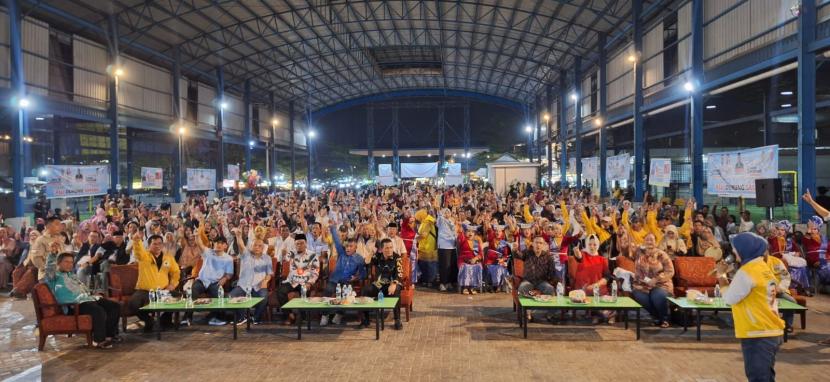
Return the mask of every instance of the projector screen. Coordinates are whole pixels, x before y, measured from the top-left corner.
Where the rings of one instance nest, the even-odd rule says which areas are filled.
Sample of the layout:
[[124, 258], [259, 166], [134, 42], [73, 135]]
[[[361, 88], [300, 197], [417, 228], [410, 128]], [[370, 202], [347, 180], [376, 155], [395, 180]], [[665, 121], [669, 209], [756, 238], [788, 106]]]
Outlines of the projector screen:
[[437, 161], [432, 163], [401, 163], [401, 178], [429, 178], [437, 176], [438, 165]]

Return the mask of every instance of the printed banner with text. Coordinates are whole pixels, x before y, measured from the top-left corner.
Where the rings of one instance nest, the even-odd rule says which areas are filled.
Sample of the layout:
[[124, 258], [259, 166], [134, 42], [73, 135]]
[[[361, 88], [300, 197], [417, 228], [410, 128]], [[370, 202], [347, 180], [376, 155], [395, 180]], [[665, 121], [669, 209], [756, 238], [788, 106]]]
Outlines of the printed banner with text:
[[627, 153], [614, 156], [608, 157], [606, 161], [606, 179], [612, 181], [628, 180], [630, 178], [631, 170], [630, 154]]
[[671, 182], [671, 159], [667, 158], [652, 158], [650, 162], [649, 184], [653, 186], [664, 187], [669, 187]]
[[81, 166], [79, 165], [47, 165], [45, 167], [47, 182], [45, 186], [45, 193], [47, 198], [59, 198], [89, 196], [106, 194], [110, 186], [110, 182], [109, 165], [103, 165]]
[[238, 181], [240, 178], [240, 167], [237, 165], [228, 164], [227, 167], [227, 176], [225, 179], [233, 180], [234, 181]]
[[588, 181], [597, 182], [599, 178], [599, 157], [589, 157], [581, 159], [582, 167], [582, 178], [583, 182]]
[[147, 189], [159, 189], [163, 187], [163, 171], [161, 168], [141, 167], [141, 180], [142, 188]]
[[755, 179], [778, 178], [778, 145], [773, 145], [738, 151], [711, 153], [707, 154], [707, 192], [712, 195], [716, 195], [724, 197], [736, 197], [755, 198]]
[[195, 191], [214, 190], [216, 186], [216, 169], [192, 168], [187, 168], [187, 181], [188, 191]]

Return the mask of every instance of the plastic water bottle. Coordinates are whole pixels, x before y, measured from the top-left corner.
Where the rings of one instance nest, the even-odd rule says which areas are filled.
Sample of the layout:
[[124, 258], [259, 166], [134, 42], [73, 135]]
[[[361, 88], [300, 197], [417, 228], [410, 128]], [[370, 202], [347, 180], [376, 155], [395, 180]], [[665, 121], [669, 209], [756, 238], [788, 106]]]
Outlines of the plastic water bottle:
[[224, 290], [222, 287], [218, 287], [217, 290], [217, 295], [219, 306], [223, 306], [224, 304]]
[[155, 306], [157, 301], [157, 298], [156, 293], [154, 289], [151, 289], [149, 292], [149, 296], [150, 306]]
[[384, 300], [384, 295], [382, 291], [378, 293], [378, 302], [383, 302]]
[[250, 301], [252, 297], [251, 288], [250, 288], [246, 290], [246, 301]]
[[721, 290], [719, 284], [716, 284], [714, 291], [715, 304], [720, 305], [722, 300]]
[[615, 302], [618, 296], [618, 285], [616, 280], [612, 280], [611, 292], [612, 297]]
[[307, 290], [305, 284], [302, 284], [301, 287], [301, 297], [302, 301], [307, 302], [308, 302]]
[[352, 286], [350, 285], [346, 285], [345, 290], [346, 288], [345, 294], [345, 298], [348, 299], [352, 296]]
[[343, 295], [342, 288], [340, 283], [339, 282], [336, 286], [336, 293], [335, 297], [338, 299], [343, 300]]
[[192, 294], [192, 290], [191, 288], [187, 288], [186, 291], [186, 308], [192, 308], [193, 306]]
[[558, 282], [556, 288], [557, 303], [558, 302], [562, 303], [561, 302], [562, 299], [564, 294], [564, 287], [562, 283], [560, 282]]
[[599, 303], [600, 295], [600, 290], [599, 286], [595, 284], [593, 287], [593, 300], [594, 304], [598, 304]]

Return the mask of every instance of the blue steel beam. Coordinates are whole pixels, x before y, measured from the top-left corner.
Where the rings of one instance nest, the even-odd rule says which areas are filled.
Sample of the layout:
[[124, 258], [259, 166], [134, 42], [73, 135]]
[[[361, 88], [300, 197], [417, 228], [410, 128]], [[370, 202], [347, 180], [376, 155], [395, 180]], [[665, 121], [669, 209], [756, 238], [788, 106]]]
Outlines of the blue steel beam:
[[558, 106], [559, 106], [558, 112], [559, 122], [558, 126], [559, 132], [560, 156], [560, 161], [559, 165], [560, 169], [560, 181], [563, 188], [567, 187], [567, 177], [566, 179], [568, 158], [567, 149], [567, 107], [566, 103], [568, 98], [566, 80], [567, 74], [565, 71], [561, 71], [559, 77], [559, 90], [560, 90]]
[[703, 184], [704, 180], [703, 165], [703, 89], [696, 85], [704, 82], [704, 30], [703, 25], [704, 19], [703, 4], [704, 0], [692, 0], [691, 51], [691, 80], [695, 87], [692, 92], [690, 108], [691, 128], [691, 149], [692, 175], [691, 179], [692, 185], [692, 193], [698, 203], [704, 204], [703, 193]]
[[542, 104], [541, 96], [537, 95], [535, 103], [534, 123], [536, 130], [536, 137], [535, 135], [536, 142], [535, 146], [537, 161], [540, 164], [542, 160], [542, 117], [541, 115], [544, 111], [543, 102]]
[[[279, 121], [276, 118], [276, 100], [274, 92], [272, 90], [269, 94], [269, 118], [273, 119], [269, 123], [271, 126], [271, 163], [270, 165], [271, 171], [269, 175], [270, 180], [274, 185], [274, 179], [277, 175], [278, 171], [278, 156], [276, 132]], [[259, 119], [263, 119], [262, 115]]]
[[465, 174], [470, 172], [469, 165], [471, 160], [470, 156], [471, 140], [470, 110], [469, 104], [466, 104], [463, 108], [463, 127], [464, 129], [463, 136], [465, 168]]
[[118, 79], [113, 70], [119, 65], [118, 40], [118, 32], [117, 19], [114, 15], [110, 15], [108, 24], [109, 30], [107, 47], [111, 68], [109, 75], [107, 79], [109, 96], [108, 112], [110, 120], [109, 132], [110, 148], [110, 158], [109, 162], [110, 170], [110, 193], [115, 196], [120, 188], [119, 165], [119, 153], [120, 153], [118, 132], [119, 126], [118, 103]]
[[12, 170], [12, 184], [14, 209], [12, 217], [24, 217], [24, 203], [25, 189], [23, 184], [24, 162], [24, 139], [28, 117], [25, 108], [19, 108], [17, 102], [26, 96], [22, 46], [21, 19], [19, 5], [17, 0], [6, 0], [6, 5], [9, 22], [9, 38], [11, 73], [11, 84], [13, 91], [9, 112], [11, 119], [10, 124], [12, 128], [11, 140]]
[[[816, 53], [809, 48], [815, 40], [816, 28], [816, 5], [814, 0], [802, 1], [798, 21], [798, 68], [797, 72], [798, 82], [798, 113], [799, 117], [798, 130], [798, 192], [803, 194], [807, 190], [815, 191], [816, 179], [816, 149], [815, 145], [816, 133]], [[814, 212], [810, 205], [799, 199], [799, 214], [801, 222], [805, 222]]]
[[[224, 179], [225, 164], [224, 141], [224, 118], [225, 112], [221, 105], [225, 102], [224, 87], [224, 71], [222, 66], [218, 66], [216, 69], [216, 76], [217, 80], [216, 89], [216, 95], [217, 99], [214, 102], [215, 114], [216, 132], [218, 148], [218, 159], [216, 169], [216, 179], [220, 186]], [[224, 194], [224, 187], [218, 187], [218, 194], [222, 197]]]
[[313, 118], [312, 113], [310, 109], [306, 109], [306, 129], [307, 165], [306, 192], [310, 193], [312, 189], [313, 173], [314, 164], [313, 166], [314, 151], [314, 139], [311, 134], [313, 127]]
[[[633, 113], [634, 121], [633, 125], [634, 147], [634, 169], [635, 201], [642, 201], [645, 189], [644, 177], [645, 171], [645, 142], [643, 122], [643, 115], [641, 111], [643, 102], [643, 64], [637, 61], [634, 68], [634, 92]], [[641, 17], [642, 11], [642, 0], [632, 0], [632, 18], [634, 26], [633, 30], [634, 48], [638, 55], [643, 53], [643, 21]]]
[[439, 167], [439, 173], [443, 174], [444, 169], [445, 155], [445, 132], [446, 128], [445, 113], [445, 109], [444, 105], [440, 105], [438, 111], [438, 119], [437, 123], [438, 133], [438, 145]]
[[582, 184], [581, 174], [582, 170], [581, 160], [582, 154], [582, 104], [583, 94], [581, 94], [581, 57], [577, 56], [574, 63], [574, 92], [577, 96], [574, 102], [574, 115], [575, 119], [574, 123], [575, 155], [576, 186], [581, 188]]
[[598, 39], [599, 59], [598, 63], [599, 67], [598, 72], [598, 94], [599, 112], [597, 118], [601, 121], [598, 128], [599, 150], [599, 172], [600, 198], [608, 197], [608, 187], [606, 177], [607, 167], [606, 169], [607, 151], [607, 92], [607, 50], [605, 47], [606, 34], [599, 34]]
[[[552, 184], [553, 153], [552, 121], [549, 119], [545, 120], [546, 126], [546, 145], [547, 167], [547, 171], [548, 187], [550, 188]], [[545, 105], [549, 117], [553, 110], [553, 86], [549, 83], [546, 87], [545, 98]]]
[[393, 162], [392, 167], [396, 177], [400, 178], [401, 175], [400, 170], [399, 140], [399, 130], [400, 126], [399, 121], [399, 110], [397, 106], [392, 109], [392, 123], [391, 127], [392, 131], [392, 150]]

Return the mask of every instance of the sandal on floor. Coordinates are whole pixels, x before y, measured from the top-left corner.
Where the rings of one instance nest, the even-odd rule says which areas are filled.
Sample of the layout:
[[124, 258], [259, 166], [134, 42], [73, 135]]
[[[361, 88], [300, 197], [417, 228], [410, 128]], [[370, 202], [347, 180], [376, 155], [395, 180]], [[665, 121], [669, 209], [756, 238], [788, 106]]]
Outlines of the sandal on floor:
[[661, 328], [670, 328], [670, 323], [666, 321], [663, 321], [660, 325]]

